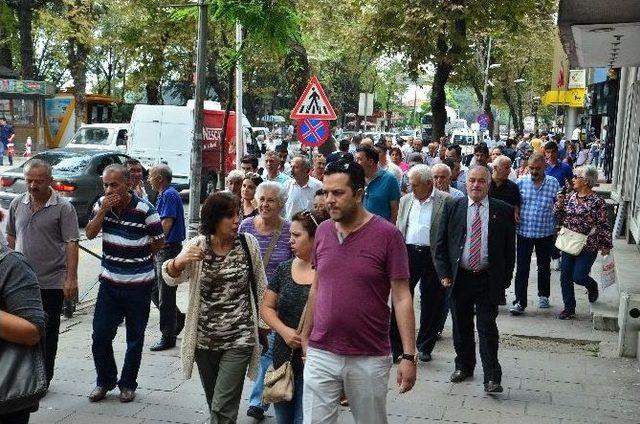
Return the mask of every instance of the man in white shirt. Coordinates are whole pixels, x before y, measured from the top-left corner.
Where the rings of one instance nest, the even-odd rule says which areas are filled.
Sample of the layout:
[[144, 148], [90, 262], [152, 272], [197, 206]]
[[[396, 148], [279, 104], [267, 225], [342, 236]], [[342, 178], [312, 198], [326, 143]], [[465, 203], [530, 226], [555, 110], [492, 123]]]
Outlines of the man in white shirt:
[[432, 174], [434, 183], [437, 189], [449, 194], [454, 198], [464, 197], [465, 195], [459, 190], [451, 186], [451, 169], [447, 165], [443, 164], [434, 164], [431, 169]]
[[285, 218], [289, 220], [298, 212], [305, 210], [313, 210], [313, 202], [317, 191], [322, 188], [322, 182], [314, 178], [309, 176], [311, 165], [307, 157], [300, 155], [295, 155], [291, 162], [293, 178], [286, 180], [283, 185], [284, 190], [287, 194], [287, 199], [284, 210]]
[[[446, 200], [449, 195], [435, 188], [431, 171], [427, 165], [420, 164], [412, 167], [408, 172], [408, 176], [412, 191], [401, 198], [398, 217], [396, 225], [405, 239], [408, 254], [410, 274], [410, 288], [412, 295], [419, 279], [421, 300], [420, 309], [420, 328], [417, 338], [418, 358], [422, 361], [427, 362], [431, 360], [431, 354], [436, 342], [441, 321], [441, 312], [444, 306], [445, 298], [445, 289], [440, 283], [434, 266], [431, 248], [436, 242], [439, 225]], [[395, 359], [401, 352], [402, 347], [396, 325], [392, 314], [392, 324], [390, 334], [391, 343]]]

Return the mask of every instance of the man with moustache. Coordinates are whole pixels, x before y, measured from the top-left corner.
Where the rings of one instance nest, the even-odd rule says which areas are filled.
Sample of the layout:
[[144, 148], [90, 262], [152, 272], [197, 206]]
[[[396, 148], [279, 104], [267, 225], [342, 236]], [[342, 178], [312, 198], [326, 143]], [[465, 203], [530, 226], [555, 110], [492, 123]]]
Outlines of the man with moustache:
[[[96, 386], [89, 396], [90, 402], [97, 402], [105, 398], [108, 392], [118, 386], [120, 390], [120, 402], [130, 402], [134, 399], [144, 340], [150, 309], [152, 285], [157, 281], [153, 257], [166, 243], [160, 218], [154, 207], [131, 192], [128, 170], [122, 165], [113, 164], [106, 167], [102, 176], [103, 185], [105, 194], [94, 205], [91, 219], [84, 229], [88, 239], [94, 239], [102, 230], [102, 246], [103, 256], [99, 278], [100, 284], [93, 319], [92, 351], [97, 374]], [[127, 334], [127, 346], [120, 379], [117, 381], [117, 371], [112, 345], [118, 326], [124, 318]]]
[[47, 315], [44, 344], [45, 356], [45, 370], [48, 383], [53, 379], [61, 314], [64, 299], [72, 300], [76, 298], [78, 287], [77, 279], [79, 230], [77, 214], [70, 202], [51, 188], [52, 178], [51, 164], [38, 159], [32, 159], [24, 166], [24, 176], [28, 192], [17, 197], [11, 202], [7, 227], [7, 240], [9, 247], [25, 255], [37, 274], [44, 311]]
[[473, 376], [476, 361], [474, 329], [474, 314], [480, 343], [480, 354], [484, 375], [484, 390], [488, 393], [498, 393], [503, 391], [501, 384], [502, 372], [498, 359], [499, 336], [496, 321], [498, 306], [505, 289], [505, 282], [511, 280], [515, 261], [515, 226], [512, 207], [504, 202], [487, 197], [491, 175], [485, 166], [475, 166], [467, 174], [467, 197], [455, 199], [445, 204], [436, 244], [434, 261], [436, 270], [443, 286], [451, 288], [450, 304], [453, 323], [454, 348], [456, 352], [455, 370], [451, 376], [451, 382], [458, 383]]

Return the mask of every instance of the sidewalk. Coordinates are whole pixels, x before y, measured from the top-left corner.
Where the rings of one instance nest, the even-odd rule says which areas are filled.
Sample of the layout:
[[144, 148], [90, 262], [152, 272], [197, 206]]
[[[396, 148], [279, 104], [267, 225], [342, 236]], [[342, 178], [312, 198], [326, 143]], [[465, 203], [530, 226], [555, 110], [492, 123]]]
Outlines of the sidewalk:
[[[576, 288], [578, 315], [574, 321], [561, 321], [554, 318], [561, 309], [558, 271], [552, 271], [552, 309], [538, 310], [536, 284], [530, 284], [528, 313], [520, 317], [511, 317], [505, 307], [501, 307], [498, 323], [501, 333], [500, 360], [503, 368], [505, 393], [494, 397], [485, 396], [482, 387], [482, 373], [479, 360], [473, 381], [453, 385], [448, 380], [454, 360], [449, 319], [442, 339], [435, 348], [432, 362], [418, 364], [418, 378], [415, 388], [408, 394], [398, 395], [395, 383], [395, 366], [391, 372], [387, 405], [390, 424], [461, 423], [576, 424], [580, 423], [635, 424], [640, 422], [640, 364], [635, 360], [613, 357], [618, 333], [593, 331], [587, 301], [582, 289]], [[70, 320], [63, 319], [59, 347], [56, 373], [48, 394], [41, 402], [40, 410], [32, 416], [32, 423], [96, 424], [181, 423], [205, 423], [208, 418], [206, 402], [196, 369], [191, 380], [185, 381], [180, 370], [179, 347], [166, 352], [152, 353], [147, 349], [159, 335], [157, 310], [152, 307], [142, 363], [136, 401], [122, 405], [117, 398], [118, 390], [112, 392], [107, 399], [93, 405], [86, 398], [94, 385], [95, 375], [91, 351], [91, 314], [79, 315]], [[125, 344], [124, 329], [121, 325], [114, 344], [118, 366], [121, 366]], [[238, 423], [255, 423], [245, 413], [251, 382], [246, 380]], [[339, 423], [353, 423], [348, 408], [341, 408]], [[180, 306], [186, 305], [187, 287], [179, 287]], [[276, 423], [271, 408], [264, 423]], [[535, 263], [530, 281], [535, 282]], [[514, 298], [511, 288], [507, 302]]]

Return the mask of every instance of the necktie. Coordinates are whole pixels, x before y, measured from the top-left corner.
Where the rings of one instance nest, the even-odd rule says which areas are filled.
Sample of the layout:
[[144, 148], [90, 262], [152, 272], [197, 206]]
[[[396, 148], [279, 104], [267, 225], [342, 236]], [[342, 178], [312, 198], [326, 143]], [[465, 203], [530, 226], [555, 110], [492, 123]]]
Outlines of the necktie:
[[482, 237], [482, 222], [480, 212], [481, 203], [473, 203], [476, 208], [472, 223], [471, 230], [470, 249], [469, 264], [472, 270], [476, 271], [479, 270], [480, 260], [481, 255]]

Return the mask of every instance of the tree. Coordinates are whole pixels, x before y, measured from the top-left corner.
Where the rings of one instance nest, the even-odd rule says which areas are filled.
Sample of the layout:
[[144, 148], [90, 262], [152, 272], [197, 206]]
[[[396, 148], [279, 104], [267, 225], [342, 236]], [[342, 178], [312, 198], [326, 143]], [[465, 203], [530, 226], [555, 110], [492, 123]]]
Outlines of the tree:
[[13, 11], [5, 1], [0, 1], [0, 66], [3, 66], [9, 69], [13, 69], [13, 63], [14, 51], [18, 45], [15, 35], [17, 31], [17, 21]]
[[21, 67], [21, 77], [24, 79], [34, 79], [36, 75], [34, 67], [34, 46], [32, 34], [33, 15], [34, 11], [42, 7], [46, 4], [46, 0], [5, 0], [8, 6], [14, 9], [18, 18], [19, 28]]
[[428, 63], [433, 63], [435, 67], [431, 97], [433, 120], [433, 139], [444, 135], [444, 124], [446, 120], [445, 102], [446, 96], [444, 88], [452, 72], [462, 64], [472, 60], [472, 52], [469, 47], [471, 39], [482, 39], [491, 34], [495, 36], [505, 33], [517, 31], [520, 24], [528, 18], [528, 14], [551, 0], [527, 0], [516, 2], [506, 2], [499, 0], [452, 0], [448, 1], [430, 0], [425, 1], [413, 0], [371, 0], [369, 6], [372, 12], [366, 26], [371, 29], [372, 45], [376, 50], [390, 54], [401, 54], [406, 57], [409, 71], [416, 74]]

